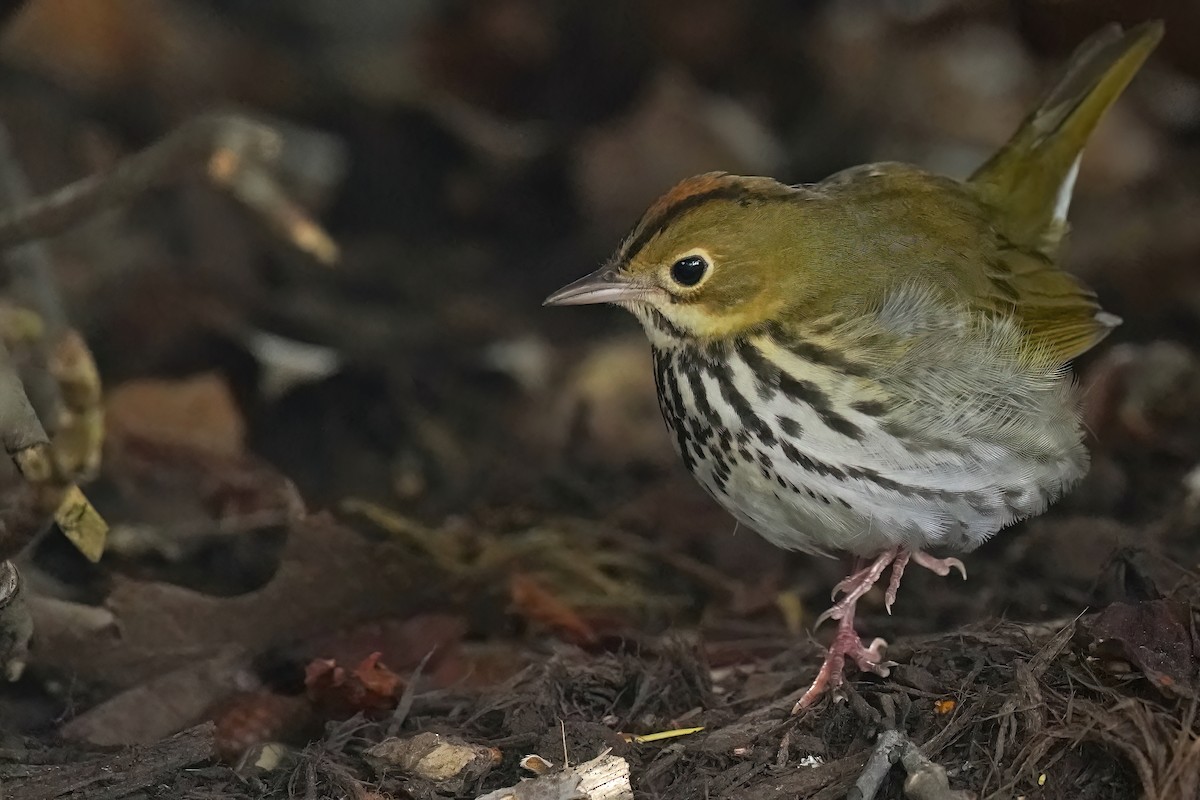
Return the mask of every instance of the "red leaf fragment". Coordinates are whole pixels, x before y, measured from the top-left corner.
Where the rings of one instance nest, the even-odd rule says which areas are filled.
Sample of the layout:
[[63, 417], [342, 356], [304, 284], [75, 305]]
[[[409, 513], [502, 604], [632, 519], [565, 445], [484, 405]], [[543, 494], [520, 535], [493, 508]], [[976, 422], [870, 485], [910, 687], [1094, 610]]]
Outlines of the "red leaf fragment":
[[331, 659], [314, 659], [305, 669], [305, 684], [308, 697], [316, 704], [336, 715], [354, 714], [361, 711], [384, 710], [394, 708], [405, 683], [404, 679], [387, 668], [380, 660], [381, 654], [375, 651], [349, 672]]

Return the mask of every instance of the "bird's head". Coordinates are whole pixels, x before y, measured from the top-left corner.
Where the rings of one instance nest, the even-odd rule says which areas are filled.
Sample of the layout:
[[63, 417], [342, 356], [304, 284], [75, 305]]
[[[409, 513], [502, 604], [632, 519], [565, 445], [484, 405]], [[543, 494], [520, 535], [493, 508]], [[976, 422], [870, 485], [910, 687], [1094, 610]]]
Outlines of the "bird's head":
[[784, 299], [796, 300], [794, 254], [795, 207], [802, 201], [802, 191], [768, 178], [735, 176], [722, 173], [710, 173], [683, 180], [650, 207], [614, 256], [598, 270], [560, 289], [545, 300], [545, 305], [617, 304], [636, 314], [652, 338], [710, 340], [735, 336], [750, 331], [779, 316]]

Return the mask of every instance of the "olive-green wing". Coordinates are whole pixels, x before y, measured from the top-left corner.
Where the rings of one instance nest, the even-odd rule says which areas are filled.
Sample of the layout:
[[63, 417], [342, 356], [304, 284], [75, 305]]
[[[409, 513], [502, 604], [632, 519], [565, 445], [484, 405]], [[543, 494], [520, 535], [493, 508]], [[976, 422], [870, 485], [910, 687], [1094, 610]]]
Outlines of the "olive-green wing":
[[981, 284], [977, 289], [978, 307], [986, 312], [1010, 314], [1020, 320], [1029, 332], [1031, 346], [1043, 349], [1058, 361], [1068, 361], [1084, 353], [1102, 340], [1121, 322], [1120, 318], [1103, 310], [1097, 300], [1097, 296], [1078, 279], [1061, 269], [1044, 253], [1025, 250], [1006, 240], [1000, 240], [982, 265]]
[[1101, 309], [1094, 294], [1077, 279], [1057, 267], [1058, 250], [1066, 230], [1065, 219], [1082, 151], [1097, 122], [1122, 92], [1162, 37], [1163, 23], [1154, 20], [1125, 31], [1112, 24], [1093, 35], [1075, 53], [1063, 77], [1024, 122], [1008, 143], [973, 175], [968, 185], [982, 202], [993, 209], [997, 231], [994, 250], [982, 265], [979, 305], [987, 310], [1013, 314], [1025, 323], [1032, 344], [1065, 361], [1082, 354], [1103, 339], [1121, 320]]

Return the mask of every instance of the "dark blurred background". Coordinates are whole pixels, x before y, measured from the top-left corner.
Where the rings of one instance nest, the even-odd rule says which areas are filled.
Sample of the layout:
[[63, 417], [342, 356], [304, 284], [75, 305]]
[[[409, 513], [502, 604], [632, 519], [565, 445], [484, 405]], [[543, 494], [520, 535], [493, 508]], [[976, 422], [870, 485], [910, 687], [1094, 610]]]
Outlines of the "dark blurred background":
[[[1070, 264], [1127, 323], [1081, 370], [1109, 381], [1089, 419], [1103, 440], [1093, 477], [1065, 509], [1137, 522], [1187, 494], [1180, 478], [1200, 454], [1193, 408], [1200, 301], [1200, 5], [1190, 0], [746, 0], [615, 0], [587, 3], [546, 0], [86, 0], [5, 2], [0, 78], [0, 117], [36, 190], [48, 190], [105, 168], [207, 110], [241, 110], [320, 137], [331, 160], [328, 189], [299, 195], [343, 248], [341, 264], [327, 270], [278, 242], [238, 206], [197, 178], [149, 192], [127, 209], [109, 211], [51, 243], [69, 310], [96, 352], [108, 388], [113, 437], [174, 413], [199, 441], [227, 433], [295, 481], [311, 507], [328, 507], [351, 495], [377, 499], [429, 520], [490, 509], [561, 511], [704, 541], [719, 564], [749, 550], [772, 562], [779, 557], [749, 536], [728, 537], [732, 525], [680, 471], [658, 419], [645, 346], [634, 322], [616, 311], [542, 309], [543, 297], [606, 258], [646, 205], [678, 179], [707, 170], [768, 174], [789, 182], [815, 181], [848, 164], [897, 159], [963, 177], [1005, 140], [1079, 42], [1106, 22], [1166, 18], [1167, 39], [1092, 139], [1077, 187]], [[204, 377], [197, 402], [231, 417], [213, 424], [120, 391], [128, 381]], [[1140, 364], [1149, 389], [1130, 398], [1110, 385]], [[119, 492], [102, 481], [93, 491], [102, 510], [121, 519]], [[1172, 341], [1158, 362], [1139, 349], [1157, 339]]]

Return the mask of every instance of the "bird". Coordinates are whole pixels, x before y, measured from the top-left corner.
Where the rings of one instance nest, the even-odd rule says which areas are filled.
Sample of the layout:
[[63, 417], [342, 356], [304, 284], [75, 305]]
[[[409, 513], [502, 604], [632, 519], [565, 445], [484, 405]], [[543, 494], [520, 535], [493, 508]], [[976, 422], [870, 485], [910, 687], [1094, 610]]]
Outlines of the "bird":
[[544, 305], [616, 304], [636, 316], [649, 340], [659, 405], [675, 449], [694, 478], [732, 516], [781, 548], [819, 555], [850, 554], [854, 568], [833, 589], [833, 605], [815, 621], [839, 623], [821, 667], [792, 710], [798, 714], [827, 692], [841, 697], [848, 659], [862, 672], [889, 676], [884, 639], [863, 642], [855, 628], [856, 603], [888, 573], [883, 602], [890, 614], [905, 570], [915, 564], [942, 576], [967, 573], [961, 559], [1002, 529], [1044, 511], [1086, 475], [1089, 459], [1071, 362], [1103, 340], [1122, 320], [1101, 308], [1096, 293], [1061, 267], [1073, 190], [1087, 138], [1162, 38], [1164, 23], [1152, 20], [1125, 31], [1115, 24], [1097, 31], [1074, 52], [1062, 76], [1003, 146], [964, 181], [892, 161], [846, 168], [815, 184], [786, 185], [772, 178], [712, 172], [682, 180], [651, 205], [611, 257], [597, 270], [549, 295]]

